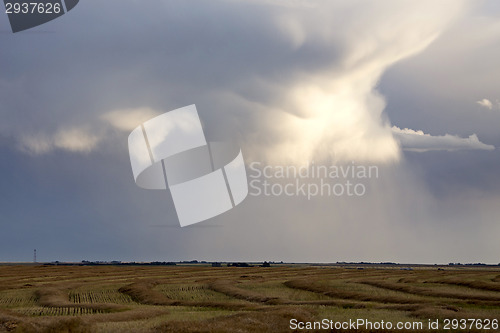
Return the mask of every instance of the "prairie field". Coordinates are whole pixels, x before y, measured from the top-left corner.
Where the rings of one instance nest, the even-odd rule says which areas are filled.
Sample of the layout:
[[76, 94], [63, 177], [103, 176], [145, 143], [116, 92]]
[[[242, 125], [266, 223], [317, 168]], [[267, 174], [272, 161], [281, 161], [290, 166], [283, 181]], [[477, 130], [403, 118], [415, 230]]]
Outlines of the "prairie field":
[[[299, 329], [290, 325], [292, 318], [301, 323], [316, 322], [326, 319], [336, 322], [363, 319], [371, 322], [422, 323], [421, 327], [405, 330], [415, 332], [495, 332], [500, 331], [495, 325], [444, 328], [445, 320], [476, 320], [482, 323], [500, 319], [500, 267], [453, 267], [417, 266], [410, 270], [401, 270], [397, 266], [369, 265], [365, 267], [293, 265], [282, 264], [271, 267], [211, 267], [207, 265], [147, 266], [110, 266], [0, 265], [0, 332], [269, 332], [312, 332], [320, 329]], [[321, 331], [336, 332], [399, 332], [406, 331], [365, 327], [338, 329], [330, 327]], [[428, 320], [440, 322], [439, 329], [429, 329]]]

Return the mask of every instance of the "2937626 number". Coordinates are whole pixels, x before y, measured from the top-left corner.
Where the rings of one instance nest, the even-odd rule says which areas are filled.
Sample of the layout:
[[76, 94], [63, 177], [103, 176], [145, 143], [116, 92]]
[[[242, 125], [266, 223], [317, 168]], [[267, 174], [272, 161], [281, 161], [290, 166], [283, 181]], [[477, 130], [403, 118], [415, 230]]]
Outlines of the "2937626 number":
[[498, 330], [499, 326], [498, 319], [444, 319], [444, 323], [443, 330], [470, 330], [474, 329], [481, 330]]
[[6, 14], [58, 14], [62, 11], [60, 3], [52, 3], [48, 2], [46, 3], [40, 2], [36, 2], [10, 3], [5, 3], [6, 10]]

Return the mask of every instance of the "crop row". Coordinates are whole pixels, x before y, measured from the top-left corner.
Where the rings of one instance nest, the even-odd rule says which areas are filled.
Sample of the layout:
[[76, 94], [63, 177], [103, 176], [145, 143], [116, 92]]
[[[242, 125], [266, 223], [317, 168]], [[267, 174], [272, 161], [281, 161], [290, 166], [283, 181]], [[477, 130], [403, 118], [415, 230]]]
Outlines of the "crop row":
[[107, 289], [105, 290], [87, 291], [73, 290], [69, 292], [69, 300], [73, 303], [105, 303], [124, 304], [132, 303], [133, 301], [130, 296], [119, 292], [119, 290]]
[[14, 307], [23, 307], [34, 306], [36, 303], [36, 299], [33, 291], [29, 290], [8, 290], [0, 292], [0, 306], [9, 308]]
[[95, 309], [86, 308], [74, 307], [46, 307], [32, 306], [34, 307], [19, 308], [15, 309], [15, 311], [24, 315], [29, 316], [76, 316], [83, 315], [98, 314], [103, 312]]
[[208, 286], [201, 284], [188, 285], [172, 284], [162, 284], [155, 288], [168, 298], [172, 300], [191, 301], [234, 301], [234, 299], [222, 293], [217, 292], [208, 288]]

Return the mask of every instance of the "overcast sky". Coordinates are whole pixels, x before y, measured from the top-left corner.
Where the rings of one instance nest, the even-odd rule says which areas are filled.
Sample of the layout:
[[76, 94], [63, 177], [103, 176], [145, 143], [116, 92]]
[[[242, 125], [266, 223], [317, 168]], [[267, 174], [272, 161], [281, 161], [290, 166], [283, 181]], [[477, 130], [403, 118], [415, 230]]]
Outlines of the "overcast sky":
[[[38, 27], [13, 35], [6, 14], [0, 15], [0, 235], [0, 261], [30, 261], [36, 247], [40, 261], [121, 260], [125, 261], [180, 260], [335, 262], [340, 261], [387, 261], [424, 263], [473, 262], [500, 263], [500, 255], [500, 65], [500, 4], [496, 1], [332, 1], [248, 0], [184, 1], [86, 0], [62, 17]], [[257, 161], [261, 166], [346, 165], [378, 166], [380, 177], [362, 180], [367, 192], [359, 197], [248, 196], [242, 204], [224, 214], [190, 227], [181, 228], [168, 192], [141, 189], [134, 184], [127, 145], [129, 131], [155, 115], [196, 103], [208, 140], [229, 140], [240, 144], [250, 174], [249, 164]]]

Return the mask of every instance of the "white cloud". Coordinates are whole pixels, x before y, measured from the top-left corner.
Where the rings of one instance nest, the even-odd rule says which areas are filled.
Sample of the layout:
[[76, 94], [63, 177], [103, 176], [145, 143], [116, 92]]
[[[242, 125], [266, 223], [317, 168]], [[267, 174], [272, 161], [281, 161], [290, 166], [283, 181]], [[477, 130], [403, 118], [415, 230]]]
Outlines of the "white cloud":
[[115, 128], [122, 131], [131, 131], [139, 125], [145, 121], [150, 119], [160, 114], [159, 112], [147, 107], [140, 108], [121, 109], [108, 112], [102, 115], [101, 119]]
[[53, 150], [53, 142], [51, 138], [46, 135], [38, 134], [40, 135], [24, 135], [19, 138], [19, 146], [20, 150], [27, 153], [36, 154], [43, 154]]
[[478, 104], [483, 107], [488, 108], [486, 109], [492, 110], [493, 106], [492, 102], [490, 100], [486, 99], [482, 99], [482, 100], [475, 102]]
[[100, 140], [100, 136], [90, 132], [88, 129], [74, 127], [72, 128], [64, 128], [59, 130], [52, 135], [42, 134], [29, 135], [29, 134], [22, 135], [19, 140], [19, 146], [22, 151], [32, 154], [43, 154], [48, 153], [54, 150], [59, 149], [71, 152], [83, 153], [87, 153], [91, 151], [96, 147]]
[[393, 125], [392, 130], [394, 136], [400, 143], [404, 150], [420, 152], [443, 150], [453, 151], [456, 150], [495, 150], [494, 146], [483, 143], [479, 140], [476, 134], [471, 135], [467, 138], [462, 138], [458, 136], [447, 134], [440, 136], [434, 136], [427, 134], [420, 130], [416, 131], [408, 128], [401, 129]]
[[54, 146], [58, 148], [74, 152], [83, 152], [87, 153], [94, 149], [100, 140], [99, 136], [96, 135], [85, 129], [81, 128], [71, 128], [59, 130], [55, 135], [54, 138]]
[[128, 132], [135, 128], [143, 122], [159, 114], [160, 113], [150, 108], [138, 108], [134, 109], [128, 109], [114, 110], [106, 113], [100, 116], [101, 123], [94, 123], [93, 127], [94, 131], [90, 130], [91, 126], [87, 124], [79, 127], [74, 126], [62, 128], [53, 133], [24, 134], [18, 137], [18, 146], [20, 150], [30, 154], [39, 155], [49, 153], [57, 149], [75, 153], [88, 153], [98, 148], [99, 143], [104, 139], [110, 128], [117, 129], [121, 131]]

